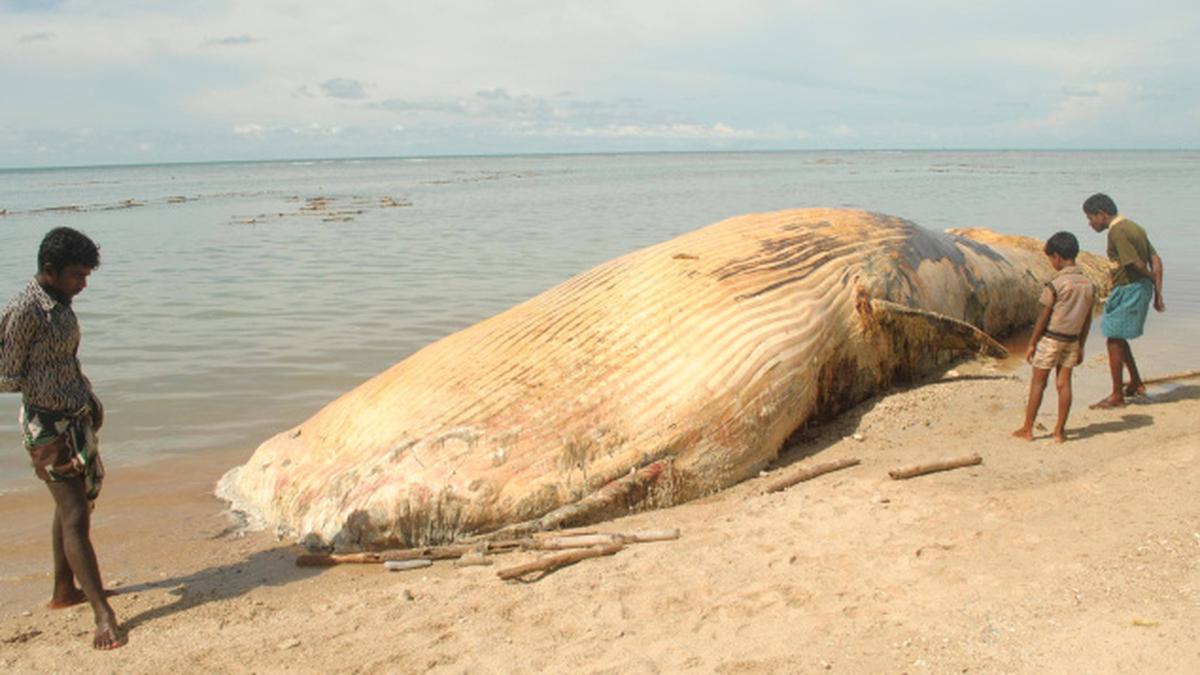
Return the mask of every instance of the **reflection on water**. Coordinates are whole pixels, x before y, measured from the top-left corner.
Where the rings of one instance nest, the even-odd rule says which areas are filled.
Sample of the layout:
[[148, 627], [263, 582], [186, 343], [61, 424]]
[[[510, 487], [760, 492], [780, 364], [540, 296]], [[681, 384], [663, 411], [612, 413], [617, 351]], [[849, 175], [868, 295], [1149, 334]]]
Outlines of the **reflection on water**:
[[[102, 245], [103, 264], [77, 305], [84, 332], [83, 363], [110, 411], [104, 441], [109, 463], [240, 446], [247, 455], [265, 438], [304, 419], [325, 403], [432, 341], [476, 322], [608, 259], [736, 214], [805, 206], [856, 207], [902, 215], [930, 228], [978, 226], [1044, 238], [1060, 228], [1074, 231], [1088, 250], [1103, 253], [1103, 237], [1088, 230], [1078, 204], [1092, 191], [1108, 190], [1127, 214], [1146, 226], [1167, 263], [1169, 314], [1151, 316], [1148, 336], [1136, 345], [1147, 373], [1193, 366], [1187, 344], [1200, 332], [1200, 246], [1193, 222], [1200, 167], [1196, 153], [809, 152], [515, 157], [183, 165], [0, 172], [0, 295], [12, 296], [33, 272], [36, 245], [46, 230], [61, 223], [86, 231]], [[16, 427], [16, 396], [0, 397], [0, 436], [11, 450], [0, 454], [0, 488], [27, 483]]]

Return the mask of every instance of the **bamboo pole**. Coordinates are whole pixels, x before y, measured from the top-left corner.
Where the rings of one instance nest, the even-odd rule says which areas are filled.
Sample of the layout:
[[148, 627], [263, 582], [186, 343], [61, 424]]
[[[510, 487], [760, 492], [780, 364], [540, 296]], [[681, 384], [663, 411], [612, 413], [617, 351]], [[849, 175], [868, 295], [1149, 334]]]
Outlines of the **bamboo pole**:
[[590, 558], [615, 554], [623, 549], [625, 545], [618, 543], [610, 543], [597, 545], [582, 549], [577, 549], [539, 559], [531, 562], [503, 569], [497, 572], [498, 577], [503, 580], [509, 580], [516, 579], [535, 572], [542, 572], [547, 573], [559, 568]]
[[972, 456], [950, 459], [945, 459], [925, 464], [915, 465], [889, 471], [889, 476], [896, 480], [906, 479], [932, 473], [981, 464], [983, 459], [977, 454]]
[[783, 490], [800, 482], [809, 480], [824, 474], [858, 465], [862, 462], [857, 458], [837, 460], [815, 465], [807, 465], [796, 470], [774, 479], [765, 486], [764, 493], [771, 493]]

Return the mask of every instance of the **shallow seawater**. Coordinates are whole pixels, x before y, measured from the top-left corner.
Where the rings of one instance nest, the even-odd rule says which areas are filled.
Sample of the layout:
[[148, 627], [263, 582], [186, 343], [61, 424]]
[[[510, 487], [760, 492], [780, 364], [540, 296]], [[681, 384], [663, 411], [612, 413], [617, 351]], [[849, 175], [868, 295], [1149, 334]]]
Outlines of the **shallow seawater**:
[[[1078, 205], [1093, 191], [1108, 191], [1127, 215], [1145, 226], [1166, 262], [1168, 313], [1151, 316], [1146, 335], [1134, 348], [1147, 375], [1199, 367], [1190, 347], [1200, 333], [1200, 237], [1196, 237], [1200, 152], [871, 152], [823, 152], [533, 156], [174, 165], [0, 171], [0, 295], [16, 294], [34, 272], [37, 243], [46, 230], [61, 224], [84, 230], [101, 244], [103, 263], [75, 305], [84, 331], [81, 360], [109, 412], [102, 441], [109, 466], [240, 447], [247, 457], [262, 440], [305, 419], [327, 402], [438, 338], [495, 314], [605, 260], [734, 215], [805, 206], [855, 207], [899, 215], [932, 229], [975, 226], [1043, 238], [1060, 229], [1076, 233], [1085, 249], [1103, 254], [1104, 238], [1088, 229]], [[17, 396], [2, 395], [0, 401], [0, 490], [31, 485], [16, 425]]]

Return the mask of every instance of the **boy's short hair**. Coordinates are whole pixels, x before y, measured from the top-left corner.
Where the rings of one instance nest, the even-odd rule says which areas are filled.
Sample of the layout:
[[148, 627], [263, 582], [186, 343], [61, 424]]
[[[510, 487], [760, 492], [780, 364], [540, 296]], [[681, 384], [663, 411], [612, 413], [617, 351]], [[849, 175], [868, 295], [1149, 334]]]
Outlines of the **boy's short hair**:
[[1065, 260], [1073, 260], [1077, 257], [1079, 250], [1079, 244], [1077, 239], [1072, 233], [1064, 231], [1059, 231], [1046, 241], [1043, 252], [1047, 255], [1057, 254]]
[[1083, 211], [1087, 214], [1093, 214], [1102, 212], [1112, 216], [1118, 215], [1117, 207], [1112, 198], [1105, 194], [1101, 193], [1096, 193], [1086, 199], [1083, 205]]
[[87, 235], [68, 227], [58, 227], [51, 230], [44, 236], [38, 251], [38, 269], [42, 269], [48, 264], [57, 272], [71, 265], [81, 265], [93, 270], [100, 266], [99, 248]]

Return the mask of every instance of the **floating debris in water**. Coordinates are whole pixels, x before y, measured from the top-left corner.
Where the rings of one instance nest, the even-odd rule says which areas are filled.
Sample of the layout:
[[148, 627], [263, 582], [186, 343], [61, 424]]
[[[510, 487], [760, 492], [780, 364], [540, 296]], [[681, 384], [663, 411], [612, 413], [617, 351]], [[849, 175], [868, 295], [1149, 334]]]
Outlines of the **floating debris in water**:
[[130, 198], [117, 203], [101, 207], [104, 210], [115, 210], [136, 207], [144, 206], [145, 202]]
[[294, 212], [261, 213], [254, 216], [235, 216], [232, 221], [237, 224], [257, 224], [272, 220], [280, 220], [293, 217], [320, 217], [322, 222], [331, 223], [342, 223], [354, 221], [355, 217], [381, 208], [411, 207], [412, 202], [391, 196], [363, 196], [335, 197], [325, 196], [303, 197], [294, 195], [285, 197], [285, 202], [303, 202]]

